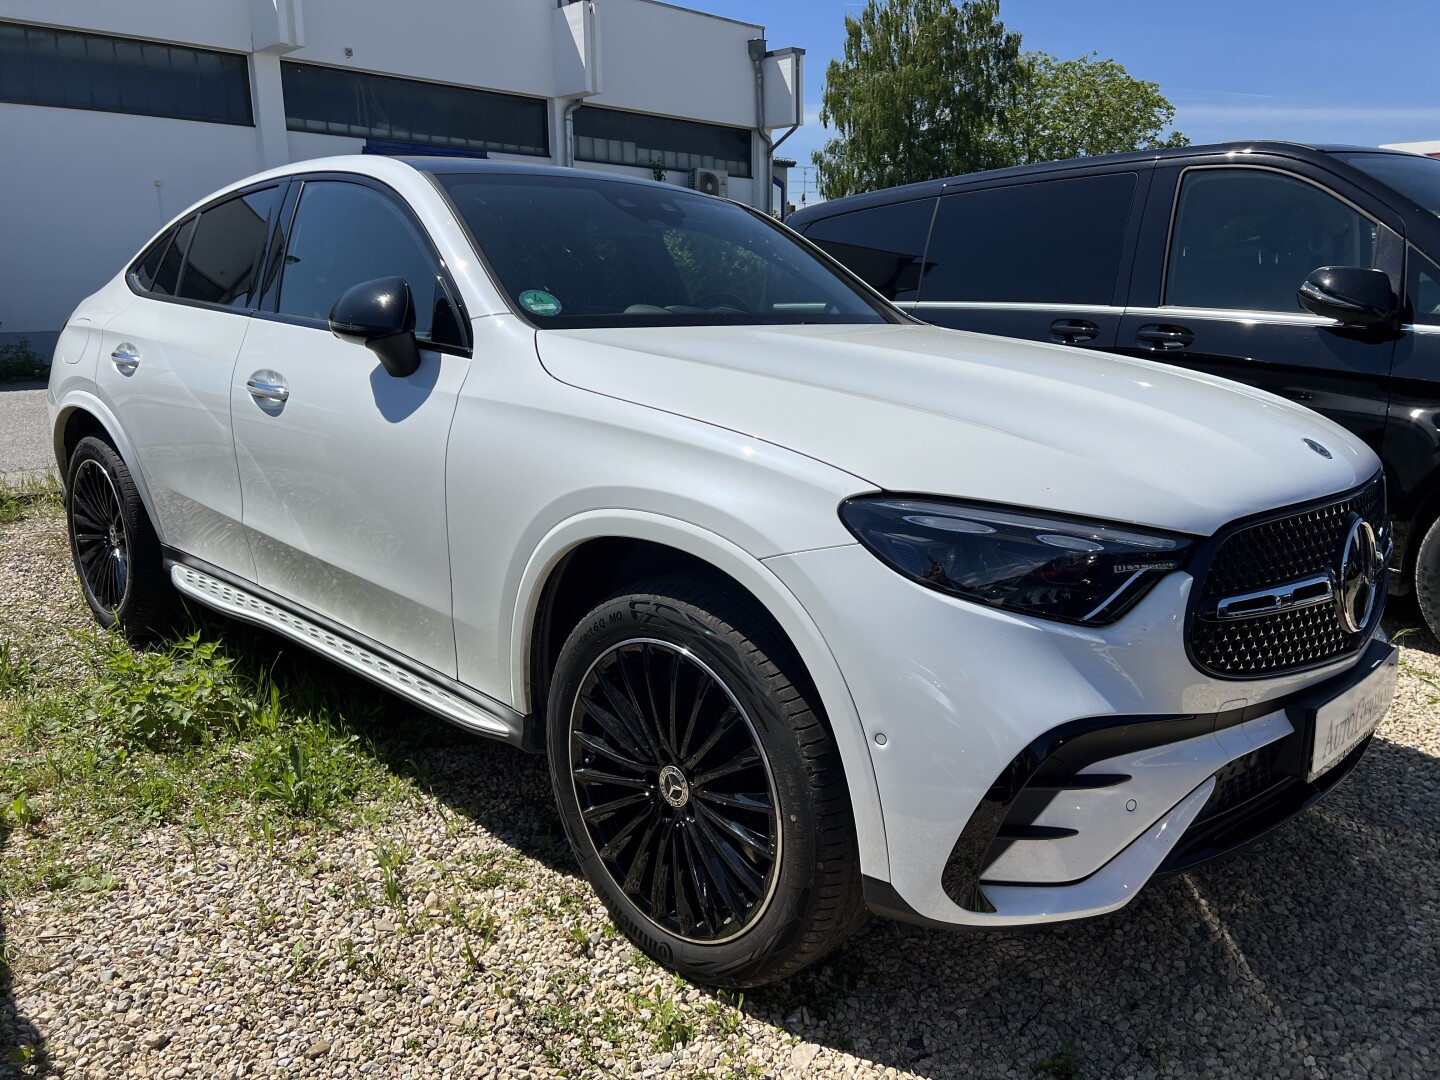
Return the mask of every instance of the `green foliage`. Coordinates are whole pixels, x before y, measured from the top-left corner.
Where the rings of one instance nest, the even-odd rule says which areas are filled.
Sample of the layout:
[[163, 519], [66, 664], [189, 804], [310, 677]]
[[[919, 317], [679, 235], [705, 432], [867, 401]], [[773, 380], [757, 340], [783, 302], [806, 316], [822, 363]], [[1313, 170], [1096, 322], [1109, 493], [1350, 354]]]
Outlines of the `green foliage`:
[[102, 680], [91, 689], [88, 716], [95, 725], [125, 746], [142, 746], [158, 750], [197, 745], [221, 734], [239, 734], [253, 714], [251, 688], [236, 670], [234, 659], [224, 653], [218, 640], [203, 640], [198, 630], [164, 648], [137, 653], [118, 635], [101, 636]]
[[1022, 164], [1188, 144], [1189, 140], [1179, 131], [1161, 135], [1174, 119], [1175, 107], [1161, 94], [1158, 84], [1133, 78], [1114, 59], [1100, 59], [1097, 54], [1066, 61], [1039, 51], [1025, 54], [1026, 77], [1019, 86], [1016, 107], [1008, 111], [999, 139], [1009, 142], [1011, 164]]
[[32, 679], [31, 663], [20, 652], [17, 646], [11, 642], [0, 642], [0, 694], [17, 695], [29, 687]]
[[29, 509], [44, 504], [58, 505], [60, 501], [58, 482], [52, 475], [41, 478], [27, 479], [17, 482], [0, 482], [0, 526], [9, 525], [23, 518]]
[[694, 1021], [673, 998], [656, 987], [653, 998], [648, 995], [631, 995], [631, 1003], [639, 1012], [646, 1033], [650, 1036], [652, 1048], [657, 1051], [672, 1051], [691, 1042], [697, 1034]]
[[49, 377], [49, 365], [41, 355], [33, 349], [27, 338], [22, 338], [15, 342], [0, 343], [0, 382], [44, 380]]
[[995, 167], [1189, 143], [1179, 132], [1162, 134], [1174, 119], [1174, 108], [1154, 83], [1132, 78], [1118, 62], [1094, 55], [1066, 61], [1041, 52], [1020, 53], [1021, 36], [1003, 26], [996, 0], [870, 0], [858, 16], [846, 16], [845, 55], [829, 64], [820, 118], [838, 134], [814, 154], [821, 194], [827, 198]]
[[826, 198], [1006, 164], [1003, 145], [997, 145], [992, 132], [1023, 74], [1019, 33], [1007, 31], [999, 18], [999, 0], [966, 0], [957, 6], [950, 0], [870, 0], [858, 16], [847, 15], [843, 58], [830, 61], [822, 97], [821, 120], [838, 134], [813, 155], [821, 192]]

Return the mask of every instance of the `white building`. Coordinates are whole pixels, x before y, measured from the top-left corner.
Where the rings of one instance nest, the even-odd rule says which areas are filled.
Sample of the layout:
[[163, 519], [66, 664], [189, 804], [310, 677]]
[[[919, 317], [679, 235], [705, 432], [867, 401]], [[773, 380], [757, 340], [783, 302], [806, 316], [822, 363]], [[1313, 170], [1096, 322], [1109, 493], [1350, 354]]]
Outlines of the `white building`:
[[768, 210], [774, 203], [770, 150], [803, 116], [801, 50], [767, 48], [764, 28], [648, 0], [414, 0], [401, 4], [354, 0], [0, 0], [0, 341], [24, 334], [46, 352], [75, 303], [111, 276], [163, 223], [212, 190], [258, 170], [302, 159], [357, 152], [466, 153], [646, 176], [659, 172], [676, 184], [722, 185], [727, 196]]

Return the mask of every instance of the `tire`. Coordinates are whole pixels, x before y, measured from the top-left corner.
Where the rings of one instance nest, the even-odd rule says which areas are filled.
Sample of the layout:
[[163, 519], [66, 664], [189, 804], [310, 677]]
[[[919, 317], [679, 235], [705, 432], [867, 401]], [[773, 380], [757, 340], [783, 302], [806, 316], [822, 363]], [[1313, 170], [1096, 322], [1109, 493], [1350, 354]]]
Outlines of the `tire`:
[[1417, 553], [1415, 571], [1415, 594], [1420, 611], [1432, 635], [1440, 641], [1440, 519], [1436, 519], [1424, 535]]
[[866, 919], [851, 806], [837, 750], [802, 668], [785, 641], [731, 591], [681, 578], [662, 578], [632, 587], [598, 605], [570, 635], [560, 653], [547, 706], [548, 758], [561, 818], [583, 872], [620, 928], [647, 955], [695, 982], [735, 989], [780, 980], [822, 958]]
[[93, 435], [80, 440], [71, 456], [67, 473], [65, 508], [72, 556], [85, 600], [102, 628], [118, 627], [130, 638], [145, 639], [163, 630], [174, 606], [174, 593], [163, 566], [161, 546], [126, 463], [109, 443]]

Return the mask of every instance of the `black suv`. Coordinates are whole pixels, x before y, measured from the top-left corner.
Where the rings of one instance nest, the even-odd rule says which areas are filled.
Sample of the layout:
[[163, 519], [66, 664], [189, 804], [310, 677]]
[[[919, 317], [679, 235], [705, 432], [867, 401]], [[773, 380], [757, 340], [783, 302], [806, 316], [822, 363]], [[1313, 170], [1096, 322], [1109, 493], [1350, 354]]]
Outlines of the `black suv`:
[[939, 325], [1148, 357], [1244, 382], [1310, 406], [1363, 437], [1383, 459], [1397, 528], [1393, 580], [1400, 591], [1413, 588], [1430, 629], [1440, 637], [1440, 268], [1440, 161], [1397, 151], [1260, 142], [1199, 146], [1088, 158], [953, 177], [826, 202], [791, 215], [787, 222], [913, 314]]

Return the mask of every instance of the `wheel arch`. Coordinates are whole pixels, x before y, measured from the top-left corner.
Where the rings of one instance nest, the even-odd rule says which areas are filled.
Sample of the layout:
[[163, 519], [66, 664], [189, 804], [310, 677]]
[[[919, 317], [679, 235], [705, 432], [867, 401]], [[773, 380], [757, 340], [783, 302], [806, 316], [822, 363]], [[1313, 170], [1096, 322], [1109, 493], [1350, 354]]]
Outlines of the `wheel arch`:
[[761, 561], [725, 539], [688, 522], [635, 510], [601, 510], [580, 514], [551, 529], [531, 555], [521, 577], [514, 607], [510, 652], [512, 695], [517, 708], [528, 713], [544, 707], [538, 692], [545, 685], [546, 665], [571, 627], [563, 627], [564, 617], [578, 610], [577, 619], [620, 585], [669, 572], [688, 571], [733, 585], [746, 594], [794, 650], [816, 692], [839, 750], [853, 807], [862, 871], [869, 876], [889, 880], [888, 854], [877, 785], [866, 739], [842, 672], [816, 624], [789, 589]]
[[164, 544], [162, 525], [132, 444], [115, 416], [99, 398], [84, 392], [73, 392], [66, 396], [55, 410], [52, 428], [52, 446], [62, 483], [67, 475], [71, 455], [78, 442], [88, 435], [97, 435], [107, 440], [130, 468], [130, 472], [157, 536]]

